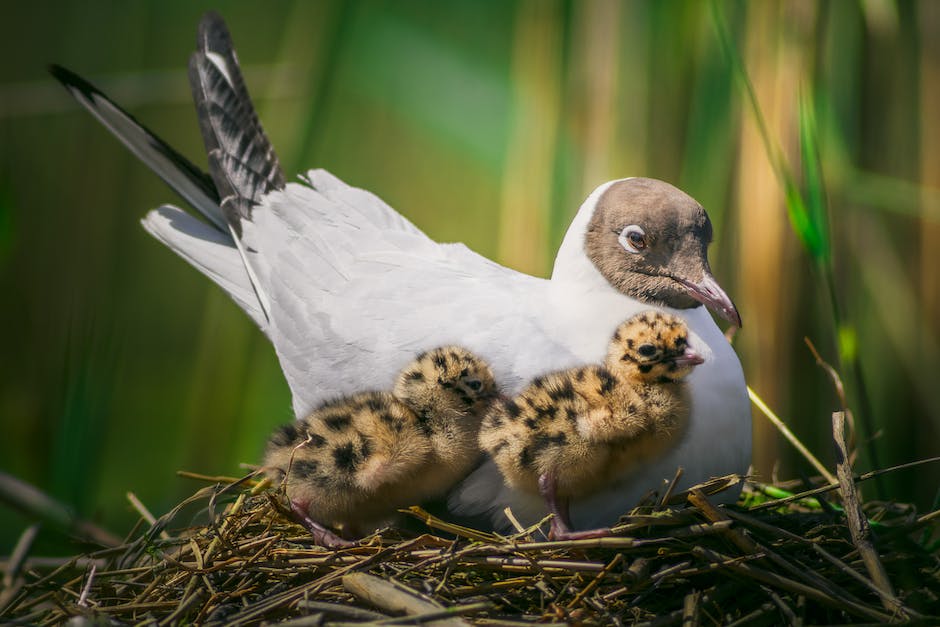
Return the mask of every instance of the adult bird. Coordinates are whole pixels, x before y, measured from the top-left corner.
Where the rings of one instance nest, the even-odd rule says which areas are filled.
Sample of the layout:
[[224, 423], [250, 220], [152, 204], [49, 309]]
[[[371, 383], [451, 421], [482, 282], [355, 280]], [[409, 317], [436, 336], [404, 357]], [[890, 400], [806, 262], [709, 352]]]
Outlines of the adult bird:
[[[515, 394], [534, 377], [545, 372], [602, 360], [616, 325], [642, 310], [656, 307], [682, 316], [690, 328], [690, 341], [706, 360], [690, 378], [692, 413], [686, 438], [673, 451], [612, 483], [609, 489], [575, 504], [575, 526], [597, 527], [608, 523], [651, 488], [658, 488], [682, 466], [686, 483], [746, 470], [751, 458], [750, 408], [739, 360], [702, 304], [739, 327], [739, 312], [711, 274], [706, 253], [713, 232], [707, 214], [695, 200], [666, 182], [642, 178], [623, 179], [600, 184], [581, 205], [561, 245], [550, 280], [535, 278], [498, 265], [461, 245], [436, 243], [373, 194], [347, 185], [323, 169], [308, 172], [301, 183], [288, 183], [249, 98], [227, 28], [219, 16], [210, 12], [199, 22], [197, 48], [190, 58], [189, 76], [208, 157], [208, 176], [87, 82], [60, 66], [50, 70], [77, 100], [205, 218], [205, 222], [170, 204], [153, 210], [142, 221], [149, 232], [227, 292], [271, 340], [291, 390], [295, 415], [302, 418], [323, 400], [361, 390], [390, 388], [399, 369], [419, 352], [450, 343], [463, 346], [487, 360], [505, 393]], [[495, 528], [506, 529], [505, 506], [526, 522], [544, 515], [542, 500], [505, 487], [492, 463], [483, 463], [450, 494], [448, 505], [454, 514], [489, 517]]]

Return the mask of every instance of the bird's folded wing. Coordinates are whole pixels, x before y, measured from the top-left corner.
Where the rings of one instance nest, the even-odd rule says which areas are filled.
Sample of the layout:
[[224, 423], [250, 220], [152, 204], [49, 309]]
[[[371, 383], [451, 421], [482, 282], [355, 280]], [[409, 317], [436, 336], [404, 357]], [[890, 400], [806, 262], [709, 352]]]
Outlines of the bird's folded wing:
[[[220, 228], [204, 223], [185, 211], [172, 205], [165, 205], [149, 212], [142, 221], [144, 228], [153, 236], [217, 284], [267, 333], [267, 324], [241, 257], [234, 243], [232, 235], [224, 225]], [[306, 179], [324, 197], [351, 211], [356, 211], [365, 224], [372, 224], [379, 228], [420, 234], [420, 230], [372, 193], [348, 185], [324, 169], [308, 172]]]
[[270, 193], [243, 226], [243, 242], [272, 303], [270, 334], [294, 397], [295, 414], [302, 416], [324, 399], [366, 388], [386, 389], [392, 385], [395, 373], [420, 351], [446, 344], [463, 345], [489, 361], [500, 384], [511, 384], [562, 350], [539, 324], [548, 282], [507, 269], [480, 256], [459, 244], [437, 244], [374, 197], [358, 190], [330, 188], [323, 172], [309, 175], [316, 188], [291, 183], [284, 191]]
[[368, 191], [348, 185], [337, 177], [324, 169], [316, 169], [308, 172], [303, 179], [320, 194], [327, 199], [342, 206], [360, 216], [364, 222], [378, 228], [395, 230], [418, 234], [422, 233], [416, 226], [374, 194]]

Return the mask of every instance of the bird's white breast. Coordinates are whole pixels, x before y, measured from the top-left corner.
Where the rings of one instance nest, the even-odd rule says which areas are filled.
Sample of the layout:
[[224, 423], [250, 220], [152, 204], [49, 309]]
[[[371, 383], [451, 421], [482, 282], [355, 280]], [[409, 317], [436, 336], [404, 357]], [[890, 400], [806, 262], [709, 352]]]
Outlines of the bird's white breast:
[[[621, 479], [602, 492], [571, 504], [572, 520], [578, 528], [588, 528], [609, 525], [632, 507], [650, 490], [662, 489], [679, 467], [684, 468], [679, 490], [714, 476], [745, 472], [750, 462], [751, 438], [751, 416], [741, 365], [736, 355], [704, 307], [688, 310], [664, 309], [685, 318], [690, 330], [690, 345], [706, 359], [688, 378], [692, 409], [687, 433], [678, 446], [659, 459], [628, 470]], [[602, 363], [611, 337], [617, 325], [634, 314], [653, 307], [616, 293], [572, 294], [566, 290], [559, 290], [555, 300], [554, 321], [559, 341], [572, 353], [571, 363], [548, 363], [542, 371], [562, 369], [585, 363]], [[544, 504], [539, 497], [513, 490], [503, 485], [492, 462], [487, 462], [464, 482], [451, 498], [451, 507], [458, 513], [479, 515], [487, 511], [496, 527], [505, 527], [507, 522], [501, 511], [508, 505], [524, 524], [534, 523], [546, 514]], [[728, 493], [726, 499], [736, 499], [736, 494]]]

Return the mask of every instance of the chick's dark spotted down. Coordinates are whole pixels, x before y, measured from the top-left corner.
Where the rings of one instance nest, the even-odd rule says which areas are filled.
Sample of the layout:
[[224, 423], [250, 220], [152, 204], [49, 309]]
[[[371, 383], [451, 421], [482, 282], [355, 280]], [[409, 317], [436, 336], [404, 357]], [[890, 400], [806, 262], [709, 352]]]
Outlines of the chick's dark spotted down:
[[337, 522], [353, 533], [393, 515], [396, 509], [438, 496], [464, 477], [478, 458], [477, 436], [480, 422], [496, 395], [496, 385], [487, 363], [460, 347], [447, 346], [424, 353], [402, 369], [392, 392], [370, 391], [328, 402], [300, 421], [279, 427], [269, 440], [263, 465], [269, 477], [282, 484], [295, 514], [321, 544], [334, 547], [352, 544], [326, 527]]
[[483, 421], [479, 438], [481, 447], [494, 459], [508, 486], [542, 494], [554, 516], [552, 531], [555, 537], [571, 537], [566, 501], [600, 490], [629, 469], [659, 455], [679, 442], [688, 423], [689, 407], [684, 378], [703, 360], [689, 347], [687, 326], [678, 316], [652, 310], [632, 317], [618, 327], [610, 343], [604, 365], [585, 366], [538, 377], [515, 398], [496, 404]]

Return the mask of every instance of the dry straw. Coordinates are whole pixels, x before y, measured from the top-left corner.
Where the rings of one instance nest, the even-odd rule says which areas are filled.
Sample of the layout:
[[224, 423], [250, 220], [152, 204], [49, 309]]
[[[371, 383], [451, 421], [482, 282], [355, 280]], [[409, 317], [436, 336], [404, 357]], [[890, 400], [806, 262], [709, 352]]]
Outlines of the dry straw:
[[[620, 519], [615, 537], [561, 542], [547, 541], [537, 526], [507, 537], [451, 524], [414, 507], [408, 512], [428, 533], [385, 530], [356, 547], [335, 551], [313, 546], [307, 533], [285, 516], [280, 493], [250, 479], [203, 478], [213, 482], [157, 520], [142, 512], [140, 526], [120, 545], [56, 562], [26, 555], [28, 548], [8, 562], [0, 610], [0, 623], [44, 624], [105, 619], [112, 624], [241, 624], [342, 625], [354, 624], [513, 625], [532, 623], [682, 625], [812, 623], [936, 623], [940, 605], [940, 561], [936, 552], [940, 511], [919, 515], [912, 506], [878, 502], [860, 503], [854, 484], [876, 473], [853, 478], [848, 463], [842, 462], [835, 483], [822, 483], [793, 494], [794, 483], [772, 487], [747, 482], [743, 500], [735, 507], [717, 508], [709, 497], [742, 481], [732, 475], [639, 507]], [[836, 419], [836, 442], [840, 440], [841, 421]], [[194, 514], [209, 522], [192, 525]]]

